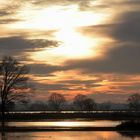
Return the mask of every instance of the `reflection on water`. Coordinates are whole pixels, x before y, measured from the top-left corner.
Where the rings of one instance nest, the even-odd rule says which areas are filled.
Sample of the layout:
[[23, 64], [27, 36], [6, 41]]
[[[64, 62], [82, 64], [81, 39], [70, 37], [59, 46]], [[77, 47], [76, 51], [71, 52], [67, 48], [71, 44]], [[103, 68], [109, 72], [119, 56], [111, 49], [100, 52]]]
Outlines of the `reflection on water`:
[[[55, 131], [48, 131], [44, 132], [19, 132], [11, 132], [5, 133], [5, 135], [4, 137], [0, 136], [0, 140], [49, 140], [79, 140], [77, 139], [84, 140], [140, 140], [140, 132], [118, 132], [120, 133], [113, 131]], [[8, 126], [25, 127], [114, 127], [122, 122], [118, 121], [102, 120], [98, 121], [100, 120], [96, 121], [61, 121], [35, 122], [8, 122], [7, 124]]]
[[121, 131], [119, 132], [122, 136], [134, 138], [137, 137], [139, 137], [140, 140], [140, 132], [138, 131], [130, 132], [132, 131]]
[[72, 131], [63, 131], [61, 132], [40, 132], [24, 133], [7, 133], [3, 139], [1, 137], [1, 140], [49, 140], [47, 139], [52, 140], [79, 140], [77, 139], [84, 140], [140, 140], [140, 137], [137, 137], [133, 138], [124, 136], [116, 132], [108, 131], [104, 131], [100, 132], [96, 131], [97, 132], [89, 131], [80, 132], [82, 131], [78, 132], [77, 130], [76, 132]]
[[23, 127], [114, 127], [120, 124], [122, 122], [118, 121], [102, 120], [98, 121], [100, 120], [96, 121], [53, 121], [37, 122], [8, 122], [7, 124], [8, 126]]

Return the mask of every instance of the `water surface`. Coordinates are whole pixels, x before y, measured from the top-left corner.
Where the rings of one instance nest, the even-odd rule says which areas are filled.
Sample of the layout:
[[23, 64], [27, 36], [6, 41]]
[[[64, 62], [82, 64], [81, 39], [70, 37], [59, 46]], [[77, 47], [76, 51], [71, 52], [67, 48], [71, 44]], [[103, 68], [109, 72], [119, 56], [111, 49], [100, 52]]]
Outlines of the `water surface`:
[[1, 138], [1, 140], [140, 140], [140, 137], [138, 136], [133, 137], [129, 136], [124, 136], [116, 132], [105, 131], [99, 132], [101, 131], [92, 132], [94, 131], [81, 131], [83, 132], [75, 131], [62, 131], [60, 132], [39, 132], [23, 133], [7, 133], [6, 132], [5, 137]]
[[96, 121], [41, 121], [37, 122], [39, 121], [35, 122], [9, 122], [6, 124], [7, 126], [22, 127], [114, 127], [120, 124], [122, 122], [120, 121], [101, 120], [98, 120]]

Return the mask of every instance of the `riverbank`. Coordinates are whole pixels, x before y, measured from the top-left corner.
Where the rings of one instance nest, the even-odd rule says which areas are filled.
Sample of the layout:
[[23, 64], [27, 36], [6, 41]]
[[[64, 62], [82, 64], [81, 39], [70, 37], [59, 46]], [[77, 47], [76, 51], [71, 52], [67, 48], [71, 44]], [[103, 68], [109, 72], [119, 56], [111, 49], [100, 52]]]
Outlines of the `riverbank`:
[[21, 112], [7, 113], [5, 117], [5, 120], [8, 121], [30, 121], [28, 120], [37, 121], [41, 120], [56, 119], [80, 119], [95, 120], [139, 120], [140, 116], [140, 112], [134, 112], [126, 111], [120, 112], [121, 111], [112, 112], [114, 111], [107, 112], [99, 111], [97, 112], [47, 112], [49, 113], [44, 112], [40, 112], [36, 113], [32, 112], [33, 113], [27, 112]]
[[[52, 131], [114, 131], [121, 132], [126, 131], [124, 132], [134, 131], [139, 133], [140, 135], [140, 128], [134, 129], [128, 129], [130, 128], [125, 129], [116, 127], [47, 127], [49, 128], [45, 127], [47, 128], [38, 127], [34, 128], [36, 127], [5, 127], [4, 131], [7, 132], [37, 132]], [[1, 127], [0, 130], [1, 132]]]
[[134, 131], [132, 130], [136, 131], [134, 130], [140, 130], [140, 120], [137, 120], [133, 121], [129, 121], [123, 122], [115, 128], [118, 128], [116, 129], [123, 130], [129, 130]]

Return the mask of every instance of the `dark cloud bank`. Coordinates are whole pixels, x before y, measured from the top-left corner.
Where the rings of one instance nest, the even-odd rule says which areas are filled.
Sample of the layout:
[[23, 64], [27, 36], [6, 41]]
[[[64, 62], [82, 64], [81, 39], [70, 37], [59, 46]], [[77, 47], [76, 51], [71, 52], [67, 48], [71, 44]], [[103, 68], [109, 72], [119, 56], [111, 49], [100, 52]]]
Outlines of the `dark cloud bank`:
[[14, 37], [10, 36], [12, 37], [6, 37], [0, 38], [0, 54], [3, 55], [17, 55], [21, 54], [21, 55], [25, 53], [26, 52], [30, 52], [37, 51], [34, 49], [38, 49], [36, 50], [46, 47], [50, 47], [54, 46], [55, 47], [57, 46], [57, 42], [56, 41], [48, 40], [40, 39], [30, 40], [25, 38], [21, 36], [12, 36]]
[[[65, 64], [67, 64], [72, 68], [76, 68], [81, 69], [85, 72], [89, 72], [90, 73], [94, 72], [99, 73], [111, 73], [130, 74], [140, 74], [140, 61], [139, 63], [140, 57], [140, 11], [137, 11], [133, 12], [129, 12], [124, 14], [120, 17], [118, 19], [116, 24], [112, 25], [107, 25], [103, 26], [103, 31], [106, 31], [103, 34], [110, 36], [116, 40], [116, 44], [115, 42], [107, 51], [105, 55], [105, 57], [98, 59], [90, 59], [86, 60], [70, 61]], [[90, 37], [91, 36], [95, 29], [94, 28], [96, 27], [90, 27], [90, 31], [88, 26], [87, 28], [90, 33]], [[99, 31], [101, 32], [102, 27], [101, 25]]]

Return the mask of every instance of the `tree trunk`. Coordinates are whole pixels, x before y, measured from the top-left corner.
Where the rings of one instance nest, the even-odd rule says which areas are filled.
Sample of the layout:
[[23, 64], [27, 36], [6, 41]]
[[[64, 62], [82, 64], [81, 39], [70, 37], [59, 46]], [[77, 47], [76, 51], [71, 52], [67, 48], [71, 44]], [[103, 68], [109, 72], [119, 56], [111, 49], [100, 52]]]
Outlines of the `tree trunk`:
[[2, 114], [1, 118], [2, 116], [1, 125], [1, 131], [2, 129], [1, 133], [2, 131], [2, 136], [4, 136], [5, 128], [5, 103], [2, 102], [1, 111], [1, 116]]

